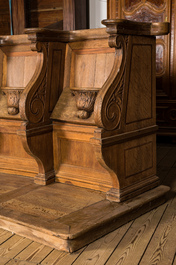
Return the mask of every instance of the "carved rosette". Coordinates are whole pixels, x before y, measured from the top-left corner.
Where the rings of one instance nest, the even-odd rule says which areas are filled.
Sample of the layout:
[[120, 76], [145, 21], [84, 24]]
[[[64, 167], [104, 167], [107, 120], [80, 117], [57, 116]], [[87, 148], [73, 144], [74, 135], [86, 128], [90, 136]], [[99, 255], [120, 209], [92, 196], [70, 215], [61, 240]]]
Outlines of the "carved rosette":
[[118, 59], [115, 55], [115, 61], [111, 72], [107, 80], [103, 86], [97, 97], [95, 104], [94, 111], [95, 122], [98, 127], [102, 127], [107, 130], [112, 130], [117, 129], [120, 123], [122, 108], [123, 91], [124, 85], [124, 81], [125, 69], [127, 53], [128, 40], [128, 36], [124, 35], [111, 35], [109, 39], [109, 47], [115, 47], [116, 49], [121, 48], [123, 51], [123, 55], [121, 65], [119, 71], [118, 63]]
[[72, 94], [74, 97], [75, 95], [76, 104], [77, 110], [78, 108], [77, 115], [78, 117], [82, 119], [86, 119], [89, 118], [94, 109], [94, 105], [96, 97], [98, 93], [99, 89], [94, 89], [89, 88], [85, 89], [77, 88], [71, 88]]
[[47, 90], [46, 81], [47, 61], [48, 45], [47, 43], [43, 43], [37, 42], [31, 44], [31, 50], [33, 51], [37, 51], [38, 53], [37, 64], [35, 72], [32, 78], [25, 89], [20, 100], [20, 110], [21, 118], [30, 122], [35, 124], [41, 122], [45, 121], [45, 115], [46, 93], [46, 88]]

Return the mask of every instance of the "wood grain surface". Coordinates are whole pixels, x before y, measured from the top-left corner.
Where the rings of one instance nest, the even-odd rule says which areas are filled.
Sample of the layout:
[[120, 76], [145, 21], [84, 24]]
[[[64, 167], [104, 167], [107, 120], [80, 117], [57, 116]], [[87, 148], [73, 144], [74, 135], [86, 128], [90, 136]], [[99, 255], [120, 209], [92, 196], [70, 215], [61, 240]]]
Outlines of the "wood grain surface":
[[[1, 264], [18, 264], [25, 265], [36, 264], [51, 265], [55, 264], [64, 265], [72, 265], [77, 264], [81, 265], [92, 264], [96, 264], [100, 265], [109, 264], [115, 265], [119, 262], [124, 265], [134, 264], [132, 265], [143, 264], [154, 264], [158, 265], [163, 264], [171, 264], [175, 265], [175, 230], [176, 224], [174, 216], [175, 216], [175, 193], [176, 189], [175, 176], [176, 150], [175, 145], [163, 144], [157, 145], [158, 167], [158, 172], [162, 172], [162, 183], [171, 186], [171, 192], [169, 195], [169, 199], [166, 203], [147, 213], [133, 220], [127, 224], [90, 244], [78, 251], [71, 254], [54, 249], [25, 238], [23, 237], [18, 237], [10, 232], [0, 229], [0, 260]], [[174, 155], [172, 166], [167, 167], [168, 158], [172, 154]]]

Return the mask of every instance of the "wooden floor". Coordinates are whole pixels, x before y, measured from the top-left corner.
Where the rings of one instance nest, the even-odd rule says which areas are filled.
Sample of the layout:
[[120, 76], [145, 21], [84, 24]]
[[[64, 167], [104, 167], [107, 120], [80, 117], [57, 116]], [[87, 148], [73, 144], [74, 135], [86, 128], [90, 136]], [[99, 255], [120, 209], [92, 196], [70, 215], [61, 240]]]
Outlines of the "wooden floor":
[[164, 265], [176, 265], [176, 198], [175, 194], [176, 190], [176, 145], [166, 144], [159, 143], [158, 146], [158, 174], [160, 177], [162, 183], [171, 187], [171, 191], [168, 196], [168, 201], [163, 205], [149, 212], [130, 222], [111, 233], [105, 236], [74, 253], [69, 254], [35, 242], [31, 240], [1, 229], [0, 230], [0, 265], [6, 264], [10, 265], [13, 264], [26, 265], [24, 264], [61, 265], [98, 265], [102, 264], [111, 265], [138, 265], [136, 264], [144, 265], [155, 264]]

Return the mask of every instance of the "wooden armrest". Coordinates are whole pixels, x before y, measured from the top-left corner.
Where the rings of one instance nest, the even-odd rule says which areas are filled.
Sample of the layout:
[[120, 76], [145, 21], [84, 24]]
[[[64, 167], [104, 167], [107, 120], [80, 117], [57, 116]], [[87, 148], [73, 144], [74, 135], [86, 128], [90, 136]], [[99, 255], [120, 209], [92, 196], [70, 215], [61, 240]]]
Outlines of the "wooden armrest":
[[136, 35], [149, 35], [147, 36], [154, 35], [165, 35], [169, 33], [170, 29], [170, 23], [166, 22], [157, 23], [137, 22], [128, 20], [120, 19], [111, 19], [109, 20], [103, 20], [102, 23], [104, 25], [107, 27], [107, 33], [112, 34], [117, 34]]
[[[61, 42], [72, 42], [72, 41], [88, 39], [103, 38], [106, 36], [105, 29], [99, 29], [68, 31], [64, 31], [55, 29], [41, 28], [29, 28], [24, 30], [28, 36], [29, 40], [34, 41], [40, 41], [44, 42], [45, 41], [56, 42], [60, 41]], [[152, 23], [138, 22], [121, 19], [114, 19], [110, 20], [102, 20], [102, 24], [106, 25], [107, 29], [107, 33], [112, 34], [116, 34], [137, 35], [165, 35], [169, 33], [170, 29], [170, 23], [166, 22], [160, 23]]]

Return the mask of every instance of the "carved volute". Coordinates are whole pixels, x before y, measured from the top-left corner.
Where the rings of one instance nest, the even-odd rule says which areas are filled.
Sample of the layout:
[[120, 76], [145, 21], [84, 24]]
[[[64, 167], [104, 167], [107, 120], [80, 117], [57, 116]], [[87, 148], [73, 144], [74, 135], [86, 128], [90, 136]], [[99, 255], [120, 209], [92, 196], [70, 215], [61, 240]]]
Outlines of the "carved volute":
[[100, 127], [102, 127], [108, 130], [112, 130], [116, 129], [119, 125], [121, 116], [121, 112], [123, 92], [124, 80], [125, 69], [126, 59], [126, 54], [128, 39], [128, 37], [119, 35], [114, 36], [112, 35], [109, 39], [109, 43], [110, 47], [114, 47], [117, 49], [122, 48], [123, 54], [121, 66], [119, 71], [118, 64], [118, 59], [116, 55], [115, 57], [115, 61], [113, 66], [113, 70], [110, 74], [109, 78], [103, 86], [100, 92], [97, 97], [95, 105], [95, 123]]
[[22, 119], [30, 122], [35, 124], [44, 121], [46, 117], [44, 116], [46, 109], [45, 111], [46, 89], [46, 81], [47, 59], [47, 43], [44, 43], [36, 42], [31, 44], [31, 50], [33, 51], [37, 51], [37, 63], [34, 75], [28, 84], [23, 93], [20, 100], [20, 114]]

